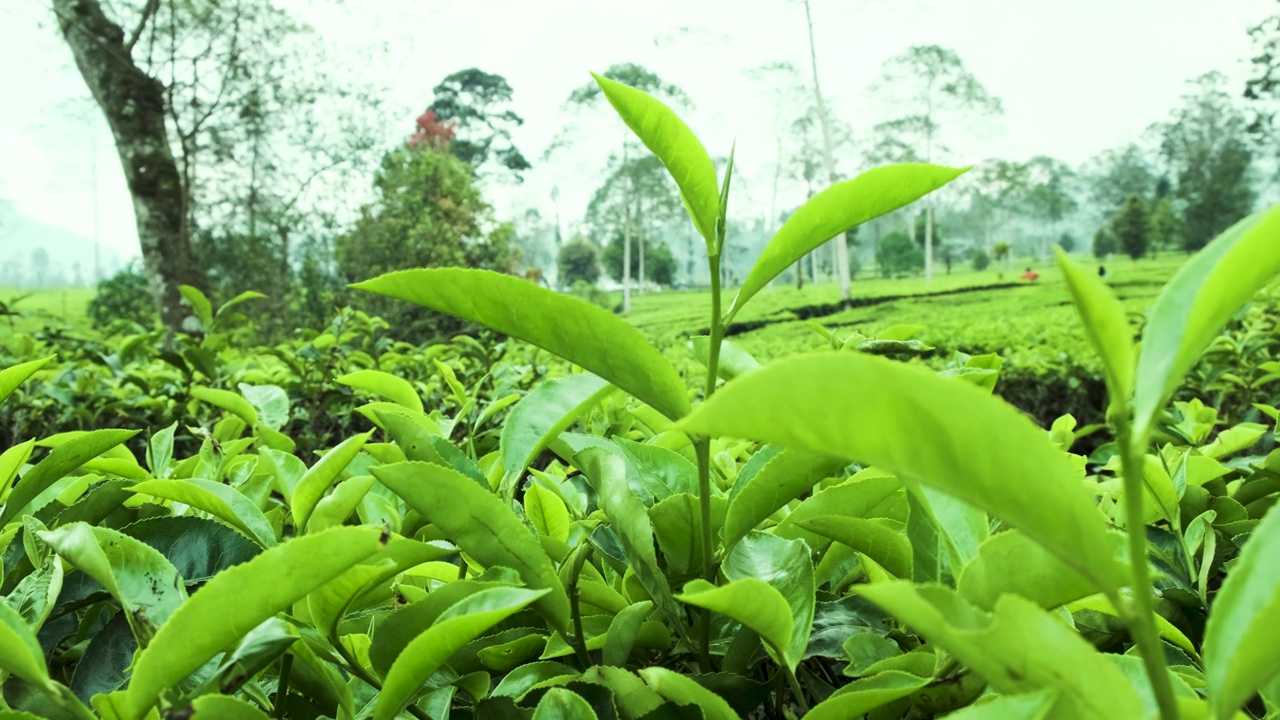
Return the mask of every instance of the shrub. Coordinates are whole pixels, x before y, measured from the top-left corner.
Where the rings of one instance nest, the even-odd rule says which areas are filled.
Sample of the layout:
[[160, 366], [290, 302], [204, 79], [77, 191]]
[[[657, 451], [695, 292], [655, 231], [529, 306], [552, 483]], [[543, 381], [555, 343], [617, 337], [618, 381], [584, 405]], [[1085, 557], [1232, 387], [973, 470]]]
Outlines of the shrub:
[[128, 265], [109, 278], [103, 280], [98, 284], [95, 295], [88, 305], [87, 312], [95, 329], [105, 329], [121, 323], [138, 325], [147, 328], [155, 327], [158, 320], [155, 302], [147, 284], [146, 277], [135, 262]]

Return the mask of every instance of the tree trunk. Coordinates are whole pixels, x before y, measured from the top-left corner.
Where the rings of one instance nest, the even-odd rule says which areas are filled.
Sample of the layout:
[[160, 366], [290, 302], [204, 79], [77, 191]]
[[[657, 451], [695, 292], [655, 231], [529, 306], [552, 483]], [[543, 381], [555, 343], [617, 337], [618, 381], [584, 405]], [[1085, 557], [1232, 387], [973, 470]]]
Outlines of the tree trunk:
[[163, 85], [132, 63], [122, 28], [106, 17], [98, 0], [52, 0], [62, 33], [75, 58], [78, 69], [109, 123], [132, 200], [147, 280], [163, 322], [171, 332], [198, 330], [198, 322], [178, 291], [181, 284], [204, 287], [204, 276], [196, 261], [185, 228], [186, 193], [170, 147], [165, 121], [166, 113]]
[[[623, 255], [623, 306], [622, 311], [624, 315], [629, 313], [631, 309], [631, 205], [629, 197], [624, 204], [624, 212], [623, 235], [624, 242]], [[623, 168], [627, 166], [628, 150], [628, 144], [624, 138], [623, 147]], [[634, 182], [629, 182], [633, 196], [634, 194]]]
[[[830, 183], [834, 185], [837, 181], [834, 164], [831, 130], [826, 107], [820, 89], [818, 75], [812, 19], [809, 0], [804, 0], [804, 5], [808, 27], [812, 70], [815, 98], [818, 108], [824, 146], [824, 157]], [[837, 237], [835, 244], [835, 274], [839, 281], [841, 298], [847, 300], [851, 298], [851, 289], [849, 272], [848, 249], [842, 237]]]
[[933, 268], [933, 223], [932, 208], [931, 204], [927, 204], [925, 208], [925, 280], [927, 284], [932, 280]]

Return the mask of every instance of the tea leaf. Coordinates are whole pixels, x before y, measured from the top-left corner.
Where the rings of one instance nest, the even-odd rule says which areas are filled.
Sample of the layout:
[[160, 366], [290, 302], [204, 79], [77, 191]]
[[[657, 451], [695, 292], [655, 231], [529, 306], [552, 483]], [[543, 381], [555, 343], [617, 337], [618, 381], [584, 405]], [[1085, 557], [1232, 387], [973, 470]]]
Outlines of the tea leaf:
[[642, 91], [592, 73], [605, 96], [627, 125], [636, 135], [661, 161], [675, 182], [695, 227], [711, 249], [716, 245], [716, 223], [721, 208], [715, 166], [702, 143], [677, 114], [662, 102]]
[[531, 484], [525, 494], [524, 503], [527, 517], [539, 533], [566, 543], [569, 536], [570, 515], [564, 503], [555, 493], [536, 483]]
[[[1000, 596], [1007, 593], [1016, 593], [1046, 609], [1050, 609], [1092, 594], [1095, 590], [1088, 580], [1019, 530], [1012, 530], [994, 535], [980, 547], [977, 558], [965, 567], [958, 580], [958, 590], [967, 600], [986, 610], [992, 609]], [[1122, 544], [1123, 537], [1117, 536], [1117, 543]]]
[[408, 301], [482, 325], [533, 344], [566, 359], [603, 378], [671, 418], [683, 417], [689, 410], [688, 391], [677, 373], [661, 354], [638, 330], [608, 311], [572, 297], [549, 291], [522, 279], [484, 270], [449, 268], [397, 271], [353, 285], [355, 288]]
[[895, 576], [902, 579], [912, 579], [912, 548], [898, 526], [894, 527], [889, 520], [857, 518], [833, 515], [824, 515], [801, 521], [800, 527], [846, 545], [869, 557]]
[[0, 602], [0, 670], [8, 672], [37, 686], [45, 686], [51, 682], [44, 660], [44, 655], [34, 634], [20, 615], [5, 602]]
[[1073, 717], [1119, 720], [1144, 716], [1142, 701], [1122, 671], [1062, 621], [1018, 595], [1002, 595], [992, 614], [973, 607], [951, 589], [940, 586], [914, 586], [910, 583], [894, 581], [860, 586], [855, 590], [951, 654], [987, 680], [992, 688], [1002, 693], [1014, 694], [1053, 688], [1061, 693], [1062, 702], [1070, 705]]
[[887, 670], [870, 677], [859, 679], [839, 689], [828, 698], [817, 705], [805, 716], [806, 720], [842, 720], [861, 716], [874, 709], [909, 695], [927, 686], [933, 680], [897, 670]]
[[227, 411], [238, 417], [251, 427], [258, 424], [258, 415], [256, 410], [243, 396], [229, 391], [201, 386], [193, 386], [190, 393], [193, 398], [203, 401]]
[[587, 448], [576, 455], [575, 459], [596, 491], [599, 505], [609, 519], [625, 550], [627, 559], [636, 576], [665, 619], [675, 627], [683, 627], [683, 619], [675, 603], [665, 575], [659, 567], [655, 550], [653, 529], [645, 508], [627, 483], [627, 469], [620, 454], [599, 448]]
[[725, 316], [730, 319], [771, 280], [802, 257], [831, 239], [853, 227], [907, 205], [948, 183], [965, 172], [969, 168], [950, 168], [925, 164], [899, 164], [871, 169], [850, 180], [839, 183], [817, 194], [792, 214], [767, 245], [748, 274]]
[[0, 370], [0, 402], [4, 401], [15, 389], [55, 357], [51, 355], [44, 358], [8, 367]]
[[701, 709], [703, 719], [708, 720], [740, 720], [740, 717], [723, 698], [690, 678], [662, 667], [652, 667], [638, 671], [641, 678], [656, 692], [664, 698], [680, 705], [697, 707]]
[[522, 473], [547, 446], [582, 415], [601, 401], [613, 388], [604, 380], [590, 373], [580, 373], [546, 381], [532, 390], [511, 409], [503, 426], [499, 446], [504, 474], [513, 485]]
[[515, 569], [529, 587], [550, 591], [537, 601], [537, 606], [556, 629], [567, 632], [569, 624], [569, 599], [550, 559], [537, 542], [537, 538], [498, 497], [453, 469], [430, 463], [407, 462], [370, 468], [373, 475], [426, 518], [471, 557], [486, 567], [504, 566]]
[[195, 712], [191, 717], [195, 720], [269, 720], [269, 716], [258, 707], [236, 697], [225, 695], [211, 695], [201, 696], [192, 701], [192, 708]]
[[854, 459], [886, 469], [903, 478], [929, 485], [992, 513], [1026, 532], [1104, 591], [1113, 591], [1124, 582], [1124, 568], [1114, 557], [1104, 521], [1065, 455], [1050, 442], [1046, 433], [1013, 408], [970, 384], [936, 376], [933, 372], [862, 354], [825, 353], [781, 361], [729, 384], [679, 424], [688, 432], [754, 439]]
[[816, 600], [816, 589], [810, 547], [802, 540], [790, 540], [759, 532], [753, 532], [738, 543], [725, 559], [722, 569], [725, 577], [733, 581], [755, 579], [764, 581], [781, 594], [787, 604], [791, 624], [790, 643], [782, 649], [782, 660], [794, 669], [800, 663], [808, 646], [814, 620]]
[[298, 481], [294, 488], [290, 506], [297, 528], [305, 528], [314, 508], [329, 487], [356, 456], [374, 432], [369, 432], [349, 438], [324, 454]]
[[609, 627], [602, 655], [602, 662], [606, 665], [625, 667], [644, 620], [652, 611], [654, 606], [651, 601], [640, 601], [625, 608], [614, 617]]
[[360, 390], [378, 395], [406, 408], [422, 413], [424, 408], [421, 399], [411, 383], [404, 379], [386, 372], [370, 369], [361, 369], [336, 378], [335, 382]]
[[1162, 407], [1204, 350], [1232, 316], [1280, 270], [1280, 252], [1276, 251], [1280, 230], [1280, 206], [1248, 217], [1230, 227], [1184, 264], [1164, 288], [1150, 309], [1142, 337], [1138, 360], [1134, 402], [1135, 436], [1144, 438]]
[[703, 580], [695, 580], [685, 585], [684, 592], [675, 596], [681, 602], [707, 609], [738, 621], [755, 631], [765, 642], [771, 654], [781, 663], [789, 663], [787, 656], [793, 640], [793, 617], [786, 598], [767, 582], [754, 578], [745, 578], [720, 586], [715, 586]]
[[161, 553], [145, 543], [112, 529], [93, 527], [85, 523], [73, 523], [54, 530], [37, 532], [38, 537], [79, 570], [98, 581], [118, 601], [140, 646], [144, 648], [156, 632], [188, 598], [183, 581], [174, 567]]
[[204, 329], [208, 331], [213, 325], [213, 309], [211, 303], [205, 294], [195, 287], [190, 285], [179, 285], [179, 291], [193, 311], [196, 316], [202, 323]]
[[1206, 628], [1203, 646], [1204, 666], [1209, 702], [1217, 719], [1230, 717], [1266, 682], [1273, 677], [1280, 666], [1280, 625], [1274, 621], [1280, 609], [1280, 565], [1274, 561], [1280, 550], [1280, 512], [1273, 508], [1259, 522], [1216, 595]]
[[553, 687], [540, 699], [532, 716], [532, 720], [598, 720], [598, 715], [587, 701], [577, 694], [564, 688]]
[[0, 514], [0, 528], [17, 518], [33, 500], [57, 481], [74, 471], [88, 461], [105, 453], [136, 435], [138, 431], [105, 429], [90, 431], [74, 437], [52, 449], [49, 454], [27, 472], [12, 489]]
[[479, 591], [455, 604], [443, 613], [430, 628], [411, 641], [389, 669], [374, 710], [374, 720], [391, 720], [418, 691], [424, 682], [463, 646], [506, 618], [547, 595], [548, 589], [532, 590], [517, 588], [494, 588]]
[[739, 480], [731, 494], [724, 528], [724, 547], [730, 549], [743, 537], [767, 518], [792, 500], [806, 492], [823, 479], [829, 477], [848, 463], [840, 458], [792, 449], [785, 449], [771, 458], [745, 482]]
[[1081, 316], [1087, 336], [1101, 360], [1108, 390], [1113, 401], [1129, 398], [1132, 392], [1135, 368], [1135, 351], [1132, 330], [1123, 306], [1109, 286], [1092, 273], [1085, 272], [1059, 247], [1055, 246], [1054, 251], [1078, 312]]
[[1049, 689], [1033, 693], [998, 696], [988, 702], [973, 705], [947, 716], [948, 720], [1043, 720], [1048, 717], [1055, 707], [1058, 695]]
[[151, 480], [136, 484], [128, 489], [132, 492], [183, 503], [208, 513], [225, 522], [265, 548], [273, 547], [276, 543], [275, 531], [263, 513], [251, 500], [235, 489], [218, 482], [196, 479], [180, 480]]
[[138, 655], [130, 685], [121, 704], [124, 720], [139, 720], [155, 702], [163, 690], [174, 685], [257, 626], [382, 548], [379, 529], [342, 527], [294, 539], [267, 550], [250, 561], [219, 573], [179, 608], [159, 630], [148, 647]]
[[[763, 366], [746, 351], [739, 346], [727, 340], [722, 340], [718, 359], [717, 374], [723, 380], [728, 381], [758, 369]], [[696, 359], [705, 367], [709, 360], [709, 338], [705, 336], [695, 336], [689, 343], [689, 349]]]

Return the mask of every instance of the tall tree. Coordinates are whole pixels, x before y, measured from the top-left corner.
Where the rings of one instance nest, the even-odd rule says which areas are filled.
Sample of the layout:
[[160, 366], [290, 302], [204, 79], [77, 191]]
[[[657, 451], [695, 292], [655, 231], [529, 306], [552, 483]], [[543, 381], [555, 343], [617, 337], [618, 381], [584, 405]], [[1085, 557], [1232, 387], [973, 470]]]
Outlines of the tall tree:
[[636, 270], [631, 276], [642, 280], [652, 279], [650, 269], [646, 266], [648, 250], [663, 245], [660, 230], [679, 221], [682, 211], [679, 194], [661, 162], [655, 155], [645, 154], [623, 160], [617, 155], [612, 155], [605, 180], [595, 192], [588, 206], [585, 220], [595, 236], [620, 239], [625, 247], [616, 247], [612, 240], [605, 248], [606, 263], [615, 256], [620, 264], [614, 278], [622, 281], [626, 273]]
[[72, 52], [79, 71], [110, 125], [132, 200], [147, 280], [163, 322], [172, 332], [191, 327], [195, 317], [184, 303], [178, 287], [183, 284], [204, 286], [204, 275], [195, 261], [186, 221], [186, 191], [171, 148], [171, 138], [166, 125], [170, 106], [166, 86], [135, 61], [134, 52], [143, 34], [153, 22], [159, 8], [158, 0], [148, 0], [127, 37], [121, 23], [107, 16], [98, 0], [52, 0], [60, 30]]
[[[829, 183], [833, 185], [838, 181], [834, 157], [834, 136], [829, 109], [822, 95], [819, 78], [816, 45], [813, 28], [813, 19], [810, 0], [803, 0], [809, 43], [814, 98], [822, 134], [824, 159]], [[847, 300], [851, 298], [851, 285], [849, 271], [848, 249], [842, 237], [833, 239], [835, 249], [834, 260], [842, 299]]]
[[1086, 162], [1080, 174], [1094, 205], [1104, 219], [1113, 216], [1131, 195], [1136, 194], [1147, 198], [1154, 193], [1159, 179], [1150, 153], [1134, 143], [1122, 147], [1105, 151]]
[[1040, 233], [1040, 245], [1039, 252], [1042, 259], [1048, 259], [1050, 242], [1058, 236], [1061, 223], [1065, 217], [1076, 210], [1078, 206], [1075, 196], [1075, 174], [1066, 162], [1047, 156], [1036, 156], [1026, 163], [1028, 186], [1025, 198], [1029, 215], [1038, 221], [1047, 225], [1047, 230]]
[[[1000, 100], [988, 92], [953, 50], [934, 45], [913, 46], [903, 53], [886, 61], [880, 81], [873, 87], [876, 94], [904, 113], [888, 121], [899, 136], [912, 138], [923, 147], [923, 158], [927, 163], [949, 152], [942, 130], [947, 126], [1002, 113]], [[932, 279], [933, 242], [932, 238], [933, 204], [931, 195], [926, 201], [925, 280]]]
[[336, 65], [317, 60], [319, 40], [305, 24], [269, 0], [161, 2], [157, 0], [55, 0], [52, 4], [60, 28], [87, 85], [111, 127], [134, 207], [145, 270], [163, 321], [173, 331], [196, 322], [177, 290], [179, 284], [207, 285], [202, 266], [220, 261], [219, 245], [234, 242], [247, 246], [238, 254], [258, 256], [258, 265], [277, 268], [276, 278], [287, 282], [294, 262], [290, 249], [295, 237], [330, 227], [340, 212], [355, 212], [354, 204], [343, 206], [359, 167], [376, 161], [373, 138], [382, 131], [373, 92], [334, 75]]
[[[683, 108], [691, 108], [691, 103], [686, 93], [679, 87], [667, 82], [655, 73], [640, 65], [633, 63], [620, 63], [612, 66], [603, 73], [604, 77], [630, 86]], [[638, 206], [628, 202], [623, 208], [622, 232], [624, 245], [623, 302], [622, 313], [629, 313], [631, 306], [632, 255], [630, 249], [635, 222], [639, 214]], [[606, 102], [598, 84], [590, 82], [574, 90], [569, 97], [568, 102], [571, 107], [601, 107]], [[622, 138], [621, 167], [629, 166], [632, 155], [640, 152], [631, 138], [630, 131], [624, 128]], [[638, 202], [638, 194], [631, 192], [632, 201]], [[643, 244], [638, 257], [643, 265]]]
[[1167, 122], [1159, 126], [1162, 136], [1161, 148], [1176, 180], [1174, 195], [1183, 208], [1184, 248], [1190, 250], [1197, 249], [1252, 210], [1256, 196], [1251, 177], [1252, 152], [1247, 133], [1248, 124], [1245, 114], [1228, 91], [1227, 79], [1221, 73], [1213, 72], [1191, 81], [1192, 92], [1185, 97], [1182, 107], [1175, 109]]
[[1171, 249], [1181, 247], [1178, 240], [1179, 230], [1179, 220], [1170, 197], [1166, 196], [1158, 199], [1153, 205], [1150, 216], [1150, 226], [1151, 246], [1153, 253], [1162, 249]]
[[1112, 218], [1111, 232], [1119, 246], [1120, 250], [1136, 260], [1146, 255], [1150, 245], [1150, 214], [1146, 202], [1141, 195], [1130, 196], [1117, 214]]
[[523, 124], [523, 118], [509, 107], [514, 95], [513, 89], [503, 76], [473, 67], [450, 74], [433, 89], [434, 97], [431, 107], [440, 120], [454, 124], [456, 135], [451, 145], [452, 154], [477, 169], [478, 174], [490, 164], [505, 168], [518, 182], [531, 165], [512, 141], [512, 131]]

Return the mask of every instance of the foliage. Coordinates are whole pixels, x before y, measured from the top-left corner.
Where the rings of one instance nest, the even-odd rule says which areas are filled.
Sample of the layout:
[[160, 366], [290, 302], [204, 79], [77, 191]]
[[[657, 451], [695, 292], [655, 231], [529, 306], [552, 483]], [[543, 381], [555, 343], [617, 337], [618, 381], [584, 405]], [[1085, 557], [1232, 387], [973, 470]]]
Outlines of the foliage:
[[972, 259], [972, 265], [975, 271], [982, 271], [987, 269], [991, 263], [991, 258], [983, 249], [979, 248], [974, 253]]
[[1119, 212], [1113, 217], [1110, 229], [1121, 251], [1135, 259], [1145, 256], [1151, 244], [1151, 222], [1146, 201], [1140, 195], [1132, 195], [1126, 201]]
[[1240, 217], [1252, 210], [1256, 195], [1251, 183], [1252, 153], [1244, 114], [1227, 90], [1225, 77], [1219, 73], [1209, 73], [1192, 82], [1192, 93], [1184, 98], [1184, 106], [1175, 110], [1168, 121], [1162, 125], [1162, 153], [1172, 169], [1176, 182], [1174, 193], [1181, 205], [1184, 221], [1183, 248], [1189, 251], [1198, 249]]
[[1166, 196], [1155, 201], [1150, 214], [1150, 244], [1153, 249], [1176, 249], [1182, 247], [1179, 238], [1179, 220], [1170, 197]]
[[441, 122], [450, 125], [449, 148], [451, 153], [480, 172], [490, 163], [502, 167], [517, 179], [532, 166], [510, 139], [513, 129], [523, 124], [523, 118], [508, 107], [514, 96], [514, 90], [503, 76], [472, 67], [448, 75], [432, 90], [434, 97], [429, 112]]
[[[631, 246], [631, 265], [634, 274], [640, 266], [641, 252], [645, 254], [644, 267], [645, 279], [659, 285], [668, 286], [672, 284], [676, 269], [676, 261], [669, 247], [664, 243], [643, 236], [632, 240]], [[620, 282], [623, 274], [623, 239], [616, 235], [613, 240], [605, 246], [601, 260], [610, 277]]]
[[560, 249], [557, 259], [559, 271], [559, 279], [562, 286], [572, 287], [579, 283], [583, 283], [594, 286], [600, 275], [600, 252], [598, 246], [581, 236], [576, 236]]
[[[334, 249], [338, 274], [349, 283], [362, 280], [393, 270], [411, 267], [464, 266], [513, 271], [515, 259], [511, 247], [512, 226], [493, 222], [490, 209], [474, 184], [470, 167], [455, 157], [427, 146], [398, 148], [387, 155], [374, 182], [378, 200], [364, 208], [362, 216], [350, 232], [337, 238]], [[363, 298], [366, 309], [381, 316], [403, 337], [427, 337], [460, 330], [459, 323], [424, 317], [401, 306], [372, 298]]]
[[1103, 227], [1098, 229], [1095, 233], [1093, 238], [1092, 247], [1095, 257], [1102, 259], [1120, 250], [1119, 245], [1114, 233], [1111, 229]]
[[[511, 276], [479, 269], [427, 268], [388, 273], [357, 287], [488, 327], [558, 357], [565, 374], [521, 385], [533, 368], [495, 343], [460, 339], [438, 351], [380, 342], [381, 322], [346, 312], [355, 325], [247, 359], [235, 352], [238, 301], [216, 307], [192, 287], [182, 291], [207, 332], [159, 353], [133, 387], [143, 404], [168, 376], [181, 394], [171, 425], [67, 432], [59, 419], [27, 428], [0, 453], [1, 664], [7, 713], [53, 718], [240, 717], [768, 718], [925, 717], [1230, 718], [1279, 712], [1270, 684], [1280, 667], [1272, 609], [1280, 599], [1280, 519], [1271, 423], [1225, 422], [1216, 407], [1178, 393], [1187, 378], [1231, 391], [1273, 421], [1280, 414], [1263, 389], [1275, 378], [1276, 276], [1280, 208], [1243, 219], [1188, 262], [1160, 292], [1139, 335], [1108, 285], [1060, 255], [1060, 270], [1106, 383], [1109, 426], [1082, 429], [1070, 415], [1042, 427], [991, 393], [1000, 378], [1000, 357], [956, 355], [943, 371], [902, 361], [931, 350], [909, 325], [823, 338], [826, 349], [763, 365], [727, 336], [744, 310], [785, 267], [848, 228], [902, 208], [959, 172], [891, 165], [815, 196], [773, 238], [726, 310], [712, 251], [709, 332], [689, 343], [698, 370], [685, 375], [634, 327], [610, 313]], [[68, 371], [31, 337], [0, 373], [0, 407], [19, 414], [42, 401]], [[377, 398], [355, 409], [341, 402], [312, 409], [351, 423], [316, 446], [301, 447], [297, 389], [314, 352], [321, 368], [309, 391]], [[636, 127], [646, 145], [674, 154], [670, 123]], [[716, 188], [715, 250], [727, 226], [729, 181]], [[1109, 436], [1088, 458], [1072, 451], [1090, 432]], [[1238, 361], [1266, 374], [1228, 377], [1218, 367]], [[159, 345], [156, 335], [120, 342], [118, 352]]]
[[882, 238], [876, 252], [876, 262], [883, 277], [893, 277], [905, 274], [913, 274], [918, 272], [924, 267], [924, 255], [921, 249], [905, 232], [895, 231]]
[[1076, 248], [1076, 244], [1075, 237], [1069, 233], [1063, 233], [1058, 239], [1057, 244], [1065, 251], [1069, 253], [1073, 252]]
[[122, 269], [113, 276], [100, 282], [87, 310], [94, 327], [104, 329], [119, 323], [135, 324], [144, 328], [152, 328], [158, 322], [154, 299], [147, 285], [147, 278], [135, 265], [131, 264]]

